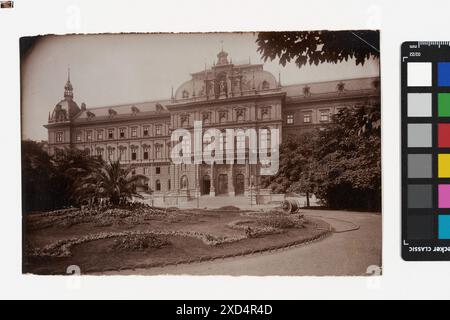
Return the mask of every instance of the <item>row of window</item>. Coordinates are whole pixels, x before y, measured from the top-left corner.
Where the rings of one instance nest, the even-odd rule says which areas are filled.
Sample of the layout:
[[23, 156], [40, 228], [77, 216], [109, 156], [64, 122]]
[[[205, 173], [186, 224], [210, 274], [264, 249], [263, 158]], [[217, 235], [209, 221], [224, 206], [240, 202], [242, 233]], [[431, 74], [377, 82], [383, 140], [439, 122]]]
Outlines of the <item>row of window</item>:
[[[116, 128], [108, 128], [110, 129], [87, 130], [84, 132], [85, 136], [85, 141], [93, 141], [93, 134], [95, 134], [96, 141], [107, 140], [111, 140], [116, 139]], [[124, 139], [128, 137], [127, 132], [127, 128], [119, 128], [117, 131], [117, 138]], [[158, 124], [154, 126], [154, 136], [162, 136], [163, 132], [162, 124]], [[138, 138], [138, 131], [139, 127], [135, 126], [130, 128], [130, 132], [129, 136], [132, 138]], [[148, 137], [151, 135], [150, 126], [142, 126], [142, 137]], [[75, 142], [83, 142], [83, 132], [79, 131], [75, 135]], [[63, 132], [56, 132], [56, 142], [63, 142]]]
[[[326, 110], [323, 111], [319, 111], [319, 121], [322, 122], [329, 122], [330, 120], [330, 111]], [[307, 113], [303, 113], [303, 119], [302, 123], [312, 123], [312, 114], [313, 113], [309, 112]], [[291, 113], [286, 115], [286, 122], [289, 126], [295, 123], [295, 117], [294, 113]]]
[[[271, 120], [272, 107], [271, 106], [267, 106], [259, 109], [259, 120]], [[246, 121], [246, 109], [244, 108], [234, 110], [235, 116], [236, 121]], [[203, 125], [209, 125], [212, 121], [211, 117], [212, 112], [204, 112], [201, 114], [201, 118]], [[220, 110], [218, 113], [218, 122], [223, 123], [228, 121], [228, 111], [224, 110]], [[184, 114], [180, 116], [180, 121], [181, 127], [186, 127], [190, 125], [189, 117], [190, 119], [190, 114]]]
[[[88, 148], [86, 151], [89, 155], [95, 155], [104, 158], [105, 154], [107, 156], [107, 160], [113, 161], [116, 160], [116, 156], [121, 160], [128, 160], [127, 157], [128, 153], [126, 147], [121, 148], [120, 146], [118, 149], [118, 153], [116, 153], [116, 148], [112, 147], [106, 148], [106, 154], [104, 148], [96, 148], [95, 152]], [[155, 144], [154, 150], [153, 159], [163, 159], [163, 146], [160, 144]], [[131, 147], [129, 155], [131, 161], [135, 161], [139, 160], [138, 155], [139, 147]], [[150, 147], [142, 147], [142, 160], [147, 160], [151, 159]]]
[[[143, 174], [146, 175], [150, 175], [150, 169], [152, 168], [148, 167], [144, 167], [143, 170]], [[157, 175], [161, 174], [161, 167], [155, 167], [155, 175]], [[170, 166], [167, 166], [167, 173], [170, 174]], [[135, 174], [135, 173], [136, 172], [132, 173]]]
[[[182, 176], [180, 179], [180, 188], [183, 189], [187, 189], [188, 187], [188, 179], [186, 176]], [[154, 183], [154, 190], [157, 191], [161, 191], [162, 189], [161, 184], [161, 180], [157, 179], [156, 179]], [[167, 181], [167, 190], [170, 191], [171, 189], [171, 181], [169, 178]], [[134, 172], [133, 174], [135, 174]]]

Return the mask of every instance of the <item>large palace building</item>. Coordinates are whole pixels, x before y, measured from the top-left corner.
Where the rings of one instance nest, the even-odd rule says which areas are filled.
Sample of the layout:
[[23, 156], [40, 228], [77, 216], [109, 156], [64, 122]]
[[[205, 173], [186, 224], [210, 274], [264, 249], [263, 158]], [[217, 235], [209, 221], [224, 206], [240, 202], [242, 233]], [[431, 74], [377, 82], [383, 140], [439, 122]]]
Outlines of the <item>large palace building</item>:
[[260, 165], [246, 163], [220, 164], [187, 164], [175, 165], [171, 160], [171, 134], [175, 129], [182, 128], [193, 131], [194, 121], [201, 121], [203, 129], [214, 128], [224, 130], [228, 128], [239, 129], [279, 129], [281, 140], [288, 135], [322, 126], [330, 122], [332, 115], [342, 108], [380, 103], [380, 78], [363, 78], [283, 86], [279, 78], [264, 70], [262, 64], [233, 64], [228, 58], [228, 54], [222, 50], [217, 56], [217, 62], [210, 68], [191, 74], [191, 79], [182, 84], [172, 95], [170, 99], [90, 108], [83, 103], [79, 106], [74, 100], [73, 88], [69, 77], [65, 86], [64, 98], [56, 104], [45, 126], [48, 130], [49, 153], [53, 154], [66, 147], [75, 147], [107, 160], [119, 160], [125, 165], [134, 165], [133, 173], [147, 176], [145, 183], [155, 196], [163, 198], [166, 203], [177, 203], [201, 195], [219, 196], [223, 195], [255, 197], [255, 202], [262, 203], [269, 200], [267, 191], [260, 188]]

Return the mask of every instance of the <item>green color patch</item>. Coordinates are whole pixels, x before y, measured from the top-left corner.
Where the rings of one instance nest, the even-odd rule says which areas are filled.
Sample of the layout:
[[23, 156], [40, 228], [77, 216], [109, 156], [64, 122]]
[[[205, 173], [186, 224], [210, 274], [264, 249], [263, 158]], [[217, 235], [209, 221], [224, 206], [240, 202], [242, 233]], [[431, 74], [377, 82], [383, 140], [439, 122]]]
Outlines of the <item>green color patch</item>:
[[450, 94], [448, 93], [440, 93], [438, 96], [438, 111], [439, 117], [450, 117]]

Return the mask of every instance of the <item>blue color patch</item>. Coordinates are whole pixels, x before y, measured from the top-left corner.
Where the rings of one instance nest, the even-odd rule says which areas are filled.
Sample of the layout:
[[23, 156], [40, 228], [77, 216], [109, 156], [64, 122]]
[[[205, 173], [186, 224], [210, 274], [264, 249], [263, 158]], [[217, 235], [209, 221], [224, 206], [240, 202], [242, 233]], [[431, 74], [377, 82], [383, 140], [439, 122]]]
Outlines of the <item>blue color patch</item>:
[[446, 240], [450, 239], [450, 215], [440, 215], [439, 218], [439, 239], [443, 239]]
[[440, 62], [442, 63], [438, 63], [438, 86], [443, 87], [449, 87], [450, 85], [450, 62]]

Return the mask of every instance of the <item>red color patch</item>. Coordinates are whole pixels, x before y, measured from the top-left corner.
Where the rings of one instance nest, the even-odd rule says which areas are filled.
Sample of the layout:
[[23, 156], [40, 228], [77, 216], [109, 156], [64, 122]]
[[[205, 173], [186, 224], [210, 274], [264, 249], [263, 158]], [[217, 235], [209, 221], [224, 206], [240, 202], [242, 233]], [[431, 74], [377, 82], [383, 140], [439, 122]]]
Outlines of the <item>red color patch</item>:
[[450, 148], [450, 124], [439, 124], [438, 129], [438, 140], [439, 148]]

